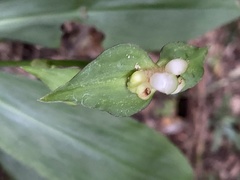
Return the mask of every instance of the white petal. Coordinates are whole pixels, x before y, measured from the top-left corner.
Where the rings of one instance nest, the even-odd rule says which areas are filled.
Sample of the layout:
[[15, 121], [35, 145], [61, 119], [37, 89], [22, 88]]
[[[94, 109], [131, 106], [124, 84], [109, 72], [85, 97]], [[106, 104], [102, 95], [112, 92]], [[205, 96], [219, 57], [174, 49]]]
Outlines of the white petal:
[[185, 60], [181, 59], [174, 59], [170, 61], [170, 63], [169, 61], [165, 67], [165, 71], [171, 73], [175, 75], [179, 75], [184, 73], [186, 70], [188, 66], [188, 64]]
[[180, 84], [178, 85], [177, 89], [173, 92], [170, 94], [176, 94], [180, 92], [183, 88], [185, 85], [185, 81], [182, 79]]
[[170, 94], [176, 90], [178, 85], [178, 81], [176, 76], [172, 74], [168, 73], [164, 72], [166, 73], [156, 73], [151, 76], [150, 81], [151, 86], [155, 89], [161, 92], [166, 94]]

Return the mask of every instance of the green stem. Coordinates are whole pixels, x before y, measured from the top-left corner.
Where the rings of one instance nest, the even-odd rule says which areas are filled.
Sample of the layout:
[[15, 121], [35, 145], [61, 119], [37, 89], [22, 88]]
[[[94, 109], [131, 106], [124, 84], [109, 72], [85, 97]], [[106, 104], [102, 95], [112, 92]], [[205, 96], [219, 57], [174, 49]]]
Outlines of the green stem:
[[0, 61], [0, 67], [11, 67], [24, 66], [28, 66], [29, 65], [30, 66], [31, 65], [31, 61]]
[[89, 63], [85, 61], [71, 60], [50, 60], [42, 59], [44, 60], [38, 59], [31, 61], [0, 61], [0, 67], [14, 67], [27, 66], [31, 66], [33, 61], [37, 61], [42, 62], [47, 65], [50, 66], [56, 66], [69, 67], [71, 66], [84, 67]]

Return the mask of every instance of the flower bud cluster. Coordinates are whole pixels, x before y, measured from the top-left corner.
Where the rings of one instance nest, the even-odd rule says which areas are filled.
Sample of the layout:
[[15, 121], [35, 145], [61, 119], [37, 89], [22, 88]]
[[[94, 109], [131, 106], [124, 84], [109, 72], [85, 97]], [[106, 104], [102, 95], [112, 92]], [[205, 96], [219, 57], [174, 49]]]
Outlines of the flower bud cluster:
[[157, 69], [149, 70], [138, 70], [133, 73], [129, 79], [128, 84], [127, 82], [128, 89], [132, 92], [137, 94], [139, 98], [143, 99], [144, 100], [149, 99], [149, 98], [156, 90], [166, 94], [174, 94], [178, 93], [183, 89], [185, 85], [185, 81], [181, 76], [181, 74], [185, 73], [188, 67], [188, 64], [185, 60], [181, 59], [174, 59], [170, 61], [169, 61], [164, 68], [165, 69], [161, 69], [155, 70]]
[[185, 85], [185, 81], [184, 80], [181, 76], [181, 74], [185, 73], [186, 69], [187, 71], [188, 64], [185, 60], [181, 59], [174, 59], [172, 60], [166, 64], [165, 68], [165, 72], [158, 72], [153, 74], [150, 78], [150, 83], [153, 88], [163, 93], [168, 94], [174, 94], [178, 93], [183, 89]]

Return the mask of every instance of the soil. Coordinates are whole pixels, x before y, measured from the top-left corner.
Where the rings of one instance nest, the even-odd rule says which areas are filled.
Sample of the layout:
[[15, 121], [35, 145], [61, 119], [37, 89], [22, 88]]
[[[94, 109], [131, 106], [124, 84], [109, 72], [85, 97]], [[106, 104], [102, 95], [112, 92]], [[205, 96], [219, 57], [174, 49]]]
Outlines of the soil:
[[[189, 41], [190, 44], [201, 47], [209, 46], [209, 51], [205, 63], [205, 73], [200, 83], [193, 88], [176, 96], [167, 96], [159, 93], [154, 96], [153, 100], [148, 107], [134, 116], [134, 118], [152, 128], [166, 135], [186, 156], [194, 169], [196, 179], [214, 179], [229, 180], [240, 179], [240, 138], [239, 134], [240, 126], [240, 92], [239, 88], [240, 78], [240, 20], [236, 20], [235, 22], [211, 31], [200, 37]], [[67, 22], [62, 27], [63, 34], [61, 47], [58, 49], [50, 49], [19, 42], [0, 42], [0, 59], [17, 61], [24, 60], [29, 60], [37, 58], [59, 59], [82, 59], [89, 61], [95, 58], [103, 51], [102, 42], [104, 39], [104, 34], [95, 28], [71, 22]], [[2, 70], [14, 73], [19, 73], [27, 75], [23, 70], [16, 68], [2, 68]], [[154, 60], [158, 59], [159, 52], [149, 52], [150, 57]], [[0, 180], [8, 179], [6, 174], [0, 170]], [[230, 133], [237, 135], [233, 137], [228, 134]]]

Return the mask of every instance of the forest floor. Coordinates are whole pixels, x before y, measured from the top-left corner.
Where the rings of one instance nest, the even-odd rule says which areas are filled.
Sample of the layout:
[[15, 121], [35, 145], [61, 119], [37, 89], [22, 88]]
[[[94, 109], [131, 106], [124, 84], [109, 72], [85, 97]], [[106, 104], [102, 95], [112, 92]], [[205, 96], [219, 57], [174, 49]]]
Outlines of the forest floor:
[[[209, 32], [198, 38], [189, 41], [190, 44], [201, 47], [209, 47], [208, 55], [205, 61], [205, 70], [204, 77], [198, 85], [191, 89], [176, 96], [167, 96], [159, 93], [154, 96], [153, 100], [148, 107], [134, 116], [134, 118], [152, 128], [164, 134], [185, 154], [195, 171], [196, 179], [212, 179], [231, 180], [240, 179], [240, 84], [240, 20]], [[89, 62], [100, 54], [103, 50], [102, 43], [105, 35], [93, 27], [88, 27], [84, 25], [73, 23], [67, 23], [62, 26], [63, 35], [60, 49], [50, 49], [19, 42], [0, 42], [0, 60], [12, 60], [16, 61], [36, 59], [53, 59], [57, 60], [66, 59], [84, 59]], [[22, 69], [16, 68], [2, 68], [2, 70], [14, 73], [28, 75]], [[149, 52], [150, 57], [154, 60], [159, 58], [159, 52]], [[0, 179], [3, 180], [7, 179], [7, 175], [0, 170]]]

